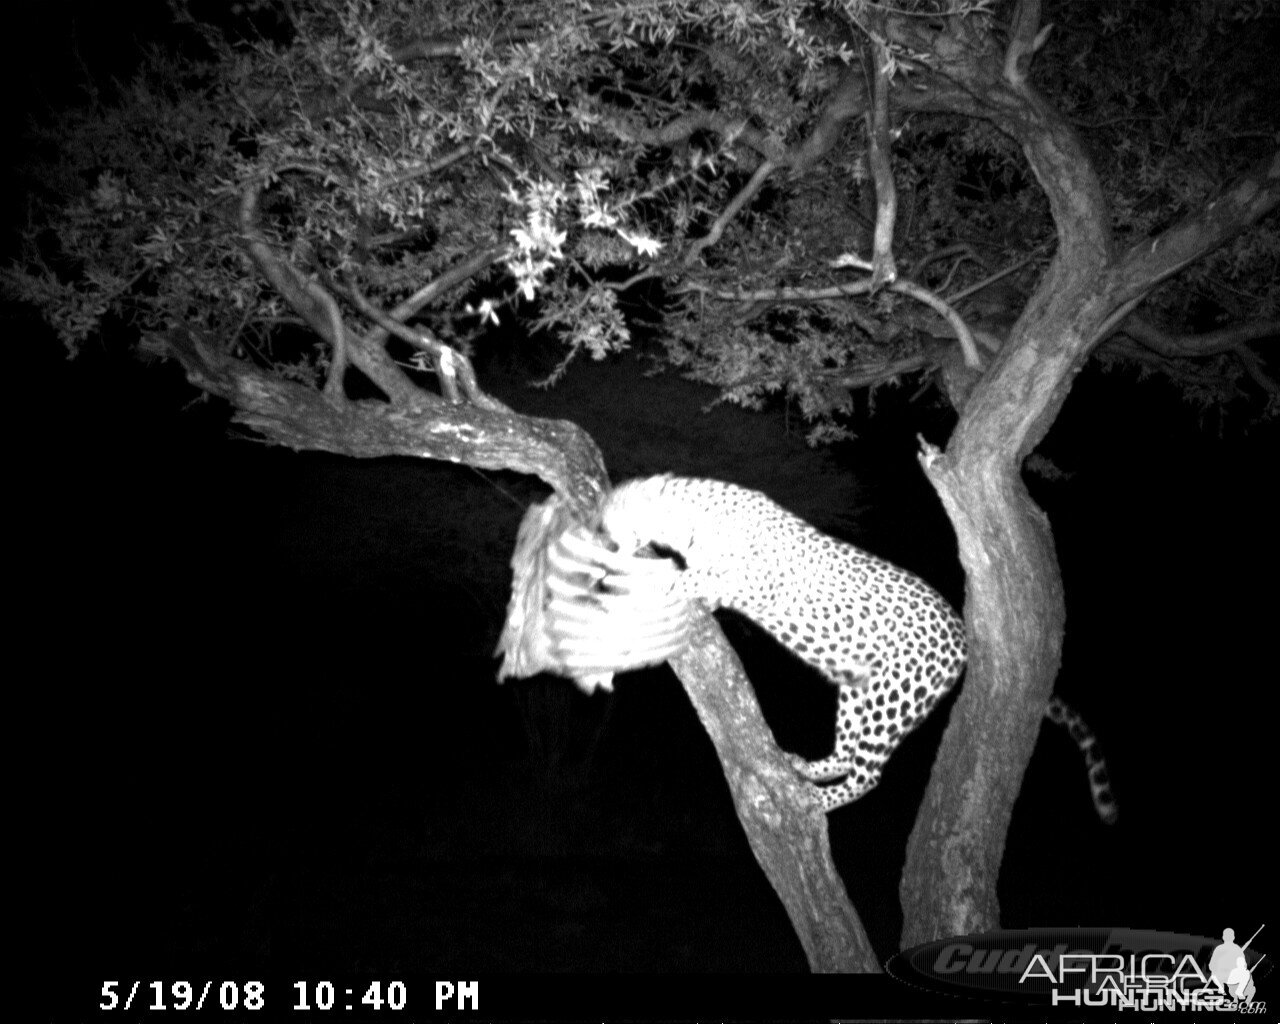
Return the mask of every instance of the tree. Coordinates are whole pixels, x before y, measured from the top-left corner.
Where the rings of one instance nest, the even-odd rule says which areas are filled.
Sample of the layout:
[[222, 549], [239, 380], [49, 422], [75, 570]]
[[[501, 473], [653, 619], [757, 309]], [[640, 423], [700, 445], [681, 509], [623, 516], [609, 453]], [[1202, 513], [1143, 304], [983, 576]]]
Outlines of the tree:
[[[804, 413], [815, 443], [841, 436], [854, 394], [917, 374], [937, 383], [960, 417], [944, 453], [926, 445], [921, 460], [956, 529], [964, 569], [972, 663], [911, 841], [902, 884], [906, 944], [998, 925], [995, 884], [1013, 804], [1060, 661], [1064, 600], [1052, 535], [1021, 475], [1089, 357], [1166, 376], [1195, 402], [1249, 416], [1273, 412], [1278, 389], [1254, 343], [1277, 335], [1275, 210], [1280, 184], [1265, 80], [1251, 80], [1275, 14], [1261, 5], [1171, 7], [1176, 42], [1151, 45], [1162, 12], [1147, 6], [1053, 8], [1051, 28], [1036, 3], [932, 2], [914, 6], [765, 4], [368, 3], [248, 3], [212, 22], [175, 2], [175, 28], [128, 84], [61, 113], [46, 137], [57, 149], [41, 179], [26, 255], [6, 278], [15, 295], [40, 307], [72, 353], [104, 329], [135, 335], [140, 353], [179, 360], [194, 386], [231, 404], [237, 421], [273, 443], [364, 457], [396, 453], [534, 474], [553, 487], [567, 516], [589, 517], [609, 484], [599, 451], [575, 424], [523, 417], [485, 393], [468, 358], [494, 321], [558, 334], [570, 360], [625, 348], [637, 318], [659, 314], [661, 359], [750, 408], [781, 398]], [[719, 752], [746, 832], [816, 969], [872, 969], [875, 961], [829, 856], [825, 820], [771, 740], [736, 657], [706, 614], [673, 664]], [[1207, 308], [1230, 324], [1197, 334], [1176, 328]], [[1233, 70], [1211, 80], [1209, 52], [1231, 53]], [[1147, 43], [1148, 61], [1123, 59]]]

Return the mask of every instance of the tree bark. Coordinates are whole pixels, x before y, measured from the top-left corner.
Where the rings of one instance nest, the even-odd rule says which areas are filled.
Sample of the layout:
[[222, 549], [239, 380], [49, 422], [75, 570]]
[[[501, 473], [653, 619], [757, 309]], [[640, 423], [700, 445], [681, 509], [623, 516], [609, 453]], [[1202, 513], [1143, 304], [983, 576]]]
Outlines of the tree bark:
[[[273, 441], [295, 449], [324, 450], [357, 458], [399, 454], [440, 459], [484, 468], [512, 469], [538, 476], [560, 493], [581, 518], [588, 521], [609, 485], [602, 458], [591, 437], [571, 422], [539, 419], [425, 396], [419, 407], [408, 410], [378, 401], [332, 401], [316, 389], [268, 375], [238, 360], [224, 359], [189, 335], [174, 334], [168, 348], [182, 363], [193, 384], [232, 403], [235, 419]], [[814, 972], [871, 972], [880, 967], [831, 857], [826, 817], [808, 783], [798, 777], [774, 741], [743, 668], [713, 616], [701, 612], [691, 644], [672, 663], [716, 749], [752, 851], [784, 906]]]
[[233, 419], [271, 441], [296, 450], [319, 450], [355, 457], [372, 458], [393, 455], [435, 459], [492, 470], [511, 470], [537, 476], [562, 495], [580, 515], [589, 516], [609, 486], [603, 459], [592, 438], [574, 422], [525, 416], [507, 409], [490, 409], [464, 402], [451, 403], [419, 389], [412, 405], [374, 401], [333, 400], [317, 389], [264, 372], [243, 361], [227, 357], [186, 332], [173, 331], [167, 341], [167, 350], [181, 362], [192, 385], [227, 400], [234, 410]]
[[966, 578], [966, 618], [971, 652], [966, 681], [952, 716], [909, 844], [900, 893], [904, 914], [903, 946], [1000, 926], [996, 883], [1012, 811], [1058, 671], [1065, 620], [1061, 575], [1047, 518], [1031, 499], [1020, 478], [1022, 463], [1048, 431], [1093, 347], [1159, 282], [1219, 245], [1280, 203], [1280, 155], [1263, 163], [1211, 204], [1154, 239], [1144, 239], [1117, 257], [1113, 256], [1107, 207], [1095, 171], [1073, 129], [1027, 83], [1025, 63], [1039, 43], [1038, 3], [1023, 0], [1003, 64], [990, 46], [965, 38], [962, 26], [927, 41], [914, 24], [901, 33], [936, 55], [933, 89], [903, 93], [904, 105], [983, 116], [1017, 139], [1049, 201], [1060, 243], [1056, 256], [1002, 350], [971, 391], [944, 457], [927, 450], [922, 462], [955, 527]]
[[[754, 855], [785, 908], [814, 972], [865, 972], [879, 970], [876, 959], [831, 857], [827, 821], [815, 786], [801, 777], [775, 742], [741, 664], [712, 615], [693, 602], [680, 613], [689, 620], [689, 633], [671, 662], [716, 750], [740, 821]], [[545, 671], [571, 675], [585, 691], [608, 683], [613, 672], [658, 660], [665, 655], [625, 661], [635, 650], [593, 661], [587, 675], [578, 674], [572, 656], [564, 657], [563, 635], [550, 594], [563, 594], [572, 584], [551, 552], [576, 521], [563, 501], [552, 499], [526, 512], [512, 559], [512, 594], [498, 647], [503, 659], [498, 678], [531, 676]], [[635, 637], [645, 636], [643, 609], [627, 622]]]
[[827, 818], [810, 784], [799, 777], [774, 741], [739, 659], [710, 613], [700, 612], [691, 644], [671, 662], [719, 756], [740, 820], [753, 853], [782, 902], [814, 973], [871, 973], [881, 968], [831, 857]]
[[[1031, 499], [1020, 477], [1022, 462], [1048, 430], [1087, 354], [1094, 331], [1114, 309], [1100, 284], [1111, 250], [1105, 202], [1095, 172], [1071, 127], [1030, 88], [1020, 68], [980, 41], [965, 38], [956, 24], [957, 35], [934, 39], [938, 73], [934, 103], [987, 118], [1018, 139], [1051, 204], [1060, 246], [1047, 273], [1006, 343], [969, 395], [944, 457], [926, 452], [925, 469], [955, 527], [966, 578], [966, 615], [970, 652], [966, 683], [954, 709], [908, 849], [900, 893], [904, 914], [903, 946], [1000, 926], [996, 887], [1012, 811], [1060, 665], [1065, 612], [1060, 572], [1048, 519]], [[1008, 53], [1027, 52], [1039, 28], [1035, 18], [1022, 17]]]
[[[288, 265], [256, 227], [257, 187], [243, 193], [239, 223], [254, 264], [317, 334], [333, 345], [334, 359], [323, 391], [263, 371], [180, 329], [169, 332], [165, 348], [182, 363], [192, 384], [231, 403], [235, 420], [278, 444], [363, 457], [397, 454], [445, 460], [487, 469], [509, 469], [541, 477], [564, 499], [563, 514], [587, 524], [593, 521], [609, 484], [603, 460], [592, 438], [573, 423], [523, 416], [484, 395], [470, 376], [468, 387], [448, 386], [462, 356], [439, 350], [442, 397], [423, 390], [390, 361], [383, 344], [389, 333], [405, 333], [415, 343], [429, 341], [401, 328], [421, 303], [438, 294], [439, 280], [426, 286], [413, 298], [384, 316], [357, 296], [351, 297], [378, 325], [362, 337], [347, 330], [332, 294]], [[786, 908], [814, 971], [871, 971], [879, 967], [830, 856], [826, 818], [809, 784], [798, 778], [773, 739], [738, 660], [712, 616], [702, 612], [691, 646], [672, 663], [715, 745], [751, 848]], [[516, 587], [500, 646], [508, 674], [526, 675], [559, 667], [540, 658], [541, 587], [520, 586], [522, 553], [517, 548]], [[342, 373], [348, 357], [386, 394], [388, 402], [347, 398]], [[494, 261], [488, 251], [460, 264], [450, 283]]]

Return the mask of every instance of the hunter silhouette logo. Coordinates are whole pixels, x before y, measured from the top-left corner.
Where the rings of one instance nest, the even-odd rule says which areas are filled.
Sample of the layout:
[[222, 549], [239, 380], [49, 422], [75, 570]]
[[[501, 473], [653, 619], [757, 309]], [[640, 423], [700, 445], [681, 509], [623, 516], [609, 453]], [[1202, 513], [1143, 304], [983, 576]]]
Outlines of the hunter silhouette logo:
[[1221, 944], [1216, 947], [1209, 961], [1211, 980], [1216, 989], [1246, 1003], [1251, 1003], [1256, 990], [1252, 978], [1252, 972], [1265, 958], [1265, 954], [1255, 962], [1253, 969], [1248, 966], [1245, 951], [1266, 925], [1262, 925], [1242, 947], [1235, 944], [1234, 929], [1224, 928]]

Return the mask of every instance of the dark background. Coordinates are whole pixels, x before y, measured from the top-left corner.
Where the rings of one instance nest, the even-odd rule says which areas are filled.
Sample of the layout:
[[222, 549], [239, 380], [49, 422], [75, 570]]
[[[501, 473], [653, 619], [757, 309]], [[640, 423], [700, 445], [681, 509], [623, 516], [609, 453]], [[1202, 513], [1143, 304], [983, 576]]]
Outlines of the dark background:
[[[27, 768], [51, 949], [162, 968], [227, 963], [307, 970], [804, 970], [801, 948], [743, 840], [714, 754], [675, 678], [665, 669], [621, 677], [615, 695], [588, 698], [553, 678], [496, 685], [491, 657], [509, 587], [508, 560], [522, 508], [544, 492], [533, 480], [403, 459], [359, 461], [273, 449], [227, 434], [224, 410], [195, 398], [172, 367], [143, 367], [93, 353], [69, 368], [36, 332], [47, 362], [38, 379], [57, 383], [57, 413], [44, 420], [33, 478], [22, 490], [37, 516], [21, 547], [39, 566], [24, 603], [39, 641], [10, 685], [35, 696], [28, 737], [38, 752]], [[1275, 545], [1266, 469], [1274, 465], [1274, 430], [1210, 439], [1160, 388], [1086, 371], [1043, 449], [1070, 479], [1033, 485], [1055, 524], [1070, 615], [1059, 691], [1085, 713], [1103, 741], [1121, 805], [1121, 822], [1109, 829], [1094, 818], [1079, 756], [1061, 730], [1046, 726], [1015, 814], [1000, 890], [1005, 926], [1128, 925], [1213, 935], [1229, 924], [1246, 935], [1264, 920], [1270, 887], [1262, 834], [1272, 794], [1267, 747]], [[924, 575], [958, 603], [962, 589], [951, 532], [914, 459], [916, 431], [944, 441], [948, 415], [889, 397], [841, 452], [811, 454], [779, 416], [701, 410], [711, 393], [669, 377], [646, 378], [628, 361], [577, 367], [558, 391], [524, 390], [513, 365], [481, 365], [482, 380], [523, 411], [573, 416], [597, 437], [617, 479], [661, 470], [713, 475], [761, 487], [821, 524]], [[882, 957], [896, 949], [903, 852], [949, 703], [896, 753], [878, 790], [832, 817], [832, 847], [853, 899]], [[726, 617], [780, 743], [814, 757], [830, 751], [835, 694], [750, 625]]]
[[[42, 909], [36, 940], [50, 964], [185, 973], [239, 965], [285, 971], [804, 971], [800, 947], [741, 836], [716, 759], [678, 684], [666, 669], [621, 678], [615, 696], [586, 699], [561, 680], [495, 684], [492, 650], [505, 608], [509, 555], [522, 509], [544, 493], [535, 481], [401, 459], [362, 462], [268, 448], [228, 433], [225, 410], [196, 398], [173, 367], [143, 367], [98, 349], [69, 366], [48, 333], [17, 313], [7, 317], [16, 508], [11, 727], [26, 883]], [[1086, 370], [1042, 449], [1069, 478], [1032, 485], [1055, 525], [1070, 614], [1060, 691], [1086, 714], [1105, 745], [1122, 812], [1110, 830], [1094, 818], [1078, 755], [1065, 735], [1046, 727], [1016, 810], [1000, 890], [1005, 926], [1128, 925], [1211, 935], [1274, 921], [1274, 885], [1264, 832], [1274, 805], [1273, 737], [1276, 429], [1198, 420], [1159, 384]], [[962, 584], [950, 529], [915, 462], [916, 433], [943, 444], [951, 423], [945, 412], [883, 392], [854, 444], [821, 456], [808, 452], [784, 416], [700, 411], [713, 395], [672, 378], [644, 378], [631, 360], [578, 367], [550, 394], [521, 388], [521, 366], [499, 358], [481, 366], [482, 383], [524, 412], [572, 417], [594, 434], [616, 479], [662, 471], [710, 475], [757, 486], [822, 526], [918, 572], [958, 603]], [[902, 854], [949, 704], [896, 753], [878, 790], [832, 817], [832, 846], [851, 895], [882, 958], [896, 949]], [[781, 744], [813, 757], [830, 751], [834, 694], [749, 626], [726, 619]], [[42, 5], [11, 32], [7, 113], [69, 97], [70, 5]], [[101, 5], [78, 12], [78, 46], [109, 56], [132, 32]], [[25, 197], [6, 188], [14, 220]]]

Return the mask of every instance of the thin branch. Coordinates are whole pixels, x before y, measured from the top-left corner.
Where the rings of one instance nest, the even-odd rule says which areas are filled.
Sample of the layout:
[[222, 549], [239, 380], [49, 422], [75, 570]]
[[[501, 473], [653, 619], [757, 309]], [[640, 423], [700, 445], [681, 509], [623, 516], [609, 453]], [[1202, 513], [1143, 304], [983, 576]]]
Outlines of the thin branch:
[[1106, 358], [1133, 364], [1146, 368], [1184, 387], [1201, 388], [1221, 393], [1226, 380], [1220, 368], [1205, 365], [1193, 360], [1169, 358], [1147, 348], [1122, 333], [1112, 337], [1100, 351]]
[[777, 165], [766, 159], [760, 165], [747, 183], [729, 203], [717, 218], [705, 236], [697, 240], [691, 245], [682, 262], [687, 268], [703, 249], [715, 244], [720, 238], [727, 224], [760, 189]]
[[694, 293], [719, 300], [742, 303], [769, 302], [816, 302], [869, 294], [871, 290], [870, 279], [819, 288], [782, 287], [750, 290], [717, 288], [697, 281], [683, 283], [674, 289], [674, 294]]
[[[462, 160], [479, 152], [479, 142], [474, 142], [459, 147], [428, 163], [406, 169], [390, 176], [382, 183], [384, 187], [393, 187], [423, 177], [437, 173]], [[507, 158], [500, 157], [505, 163]]]
[[600, 281], [601, 286], [620, 294], [625, 292], [635, 285], [645, 280], [652, 279], [659, 279], [663, 277], [662, 271], [652, 268], [647, 268], [620, 282]]
[[1016, 88], [1021, 88], [1025, 84], [1032, 57], [1046, 42], [1053, 25], [1039, 28], [1040, 16], [1040, 0], [1024, 0], [1015, 5], [1003, 70], [1005, 79]]
[[1247, 373], [1264, 393], [1270, 396], [1273, 403], [1280, 395], [1280, 383], [1265, 370], [1261, 361], [1253, 351], [1247, 347], [1242, 346], [1234, 352]]
[[[806, 374], [806, 379], [816, 378], [831, 386], [847, 388], [851, 390], [880, 384], [906, 374], [929, 369], [937, 362], [926, 353], [920, 352], [888, 362], [865, 362], [849, 366], [825, 368]], [[761, 386], [777, 386], [779, 382], [777, 374], [766, 372], [755, 372], [724, 382], [721, 386], [725, 389]]]
[[930, 368], [934, 361], [922, 352], [886, 363], [870, 365], [859, 368], [840, 368], [822, 372], [818, 375], [826, 377], [834, 383], [852, 390], [883, 383], [900, 376]]
[[888, 46], [880, 39], [872, 36], [870, 53], [864, 48], [864, 65], [868, 64], [872, 82], [873, 101], [866, 115], [868, 140], [867, 160], [871, 170], [876, 193], [876, 218], [872, 254], [872, 288], [893, 282], [898, 277], [893, 254], [893, 244], [897, 212], [897, 192], [890, 158], [891, 148], [889, 125], [888, 98], [893, 61]]
[[[405, 64], [421, 61], [460, 57], [462, 52], [462, 40], [452, 39], [442, 39], [432, 40], [420, 39], [399, 46], [391, 51], [391, 58], [398, 63]], [[509, 27], [493, 34], [489, 42], [493, 46], [508, 46], [526, 42], [535, 42], [553, 37], [554, 33], [538, 27]]]
[[[508, 251], [506, 245], [482, 251], [442, 273], [392, 309], [388, 314], [391, 319], [403, 323], [446, 292], [461, 284], [504, 257]], [[372, 343], [384, 342], [389, 333], [380, 326], [369, 333], [366, 340]]]
[[331, 344], [334, 354], [325, 393], [331, 400], [341, 398], [341, 379], [334, 370], [340, 366], [344, 369], [348, 359], [386, 393], [389, 399], [409, 405], [420, 404], [425, 394], [406, 377], [380, 347], [364, 345], [349, 337], [332, 296], [315, 281], [309, 279], [274, 251], [257, 224], [257, 204], [264, 183], [260, 180], [246, 185], [242, 191], [239, 212], [240, 235], [253, 262], [276, 290], [316, 334]]
[[[363, 372], [393, 400], [412, 405], [437, 400], [434, 395], [417, 387], [385, 352], [383, 345], [392, 332], [390, 324], [402, 325], [425, 306], [503, 257], [507, 248], [497, 247], [481, 252], [436, 277], [380, 319], [370, 316], [376, 325], [363, 338], [350, 337], [345, 330], [335, 299], [318, 282], [311, 280], [274, 252], [257, 224], [257, 202], [268, 176], [264, 176], [246, 187], [241, 196], [240, 229], [254, 263], [315, 332], [333, 344], [334, 356], [324, 392], [331, 398], [341, 396], [341, 382], [348, 360]], [[436, 358], [443, 393], [448, 397], [454, 367], [474, 384], [474, 373], [468, 360], [449, 349], [453, 356], [434, 353], [430, 344], [420, 345], [415, 335], [405, 339], [429, 352]], [[273, 169], [271, 174], [294, 171], [318, 176], [328, 181], [335, 173], [319, 165], [291, 163]], [[474, 388], [473, 401], [489, 409], [501, 404]], [[465, 148], [453, 151], [437, 162], [446, 165], [466, 156]]]
[[435, 338], [426, 328], [410, 328], [377, 307], [362, 294], [354, 282], [348, 282], [342, 292], [362, 314], [377, 324], [379, 328], [402, 339], [431, 357], [442, 393], [450, 404], [460, 403], [464, 395], [471, 404], [491, 411], [509, 412], [508, 407], [485, 393], [479, 386], [472, 364], [466, 356]]
[[954, 294], [947, 296], [947, 301], [953, 305], [957, 305], [970, 296], [980, 292], [991, 285], [1017, 271], [1038, 257], [1040, 253], [1049, 247], [1052, 243], [1046, 242], [1038, 246], [1025, 257], [990, 274], [986, 277]]
[[345, 398], [344, 382], [347, 365], [347, 349], [343, 320], [338, 305], [330, 293], [312, 280], [307, 280], [308, 293], [323, 306], [327, 314], [332, 335], [332, 345], [333, 353], [324, 389], [326, 396], [332, 400], [337, 401]]
[[[971, 246], [965, 243], [957, 243], [938, 249], [926, 254], [919, 259], [911, 269], [910, 276], [916, 280], [920, 280], [924, 268], [931, 263], [944, 259], [949, 259], [954, 256], [959, 258], [954, 266], [959, 266], [965, 257], [972, 260], [985, 270], [989, 266]], [[949, 278], [954, 273], [954, 269], [948, 274]]]
[[729, 116], [715, 111], [695, 110], [685, 112], [663, 125], [654, 127], [638, 124], [619, 113], [606, 109], [601, 116], [602, 124], [621, 140], [648, 146], [671, 147], [688, 139], [698, 131], [713, 131], [722, 137], [727, 145], [741, 142], [765, 159], [780, 164], [788, 163], [787, 152], [775, 136], [751, 126], [745, 118]]
[[[740, 303], [815, 302], [870, 294], [874, 291], [872, 279], [868, 278], [861, 281], [821, 288], [801, 288], [787, 287], [751, 290], [718, 289], [700, 282], [688, 282], [673, 290], [675, 294], [695, 293], [719, 300]], [[933, 308], [952, 326], [962, 351], [966, 365], [973, 370], [981, 370], [982, 362], [972, 333], [962, 318], [948, 302], [922, 286], [905, 279], [900, 279], [888, 285], [888, 290], [905, 295]]]
[[670, 146], [686, 140], [699, 130], [715, 131], [730, 146], [740, 142], [777, 167], [785, 167], [796, 175], [808, 170], [836, 145], [846, 122], [863, 114], [867, 108], [867, 94], [859, 73], [850, 68], [828, 95], [809, 135], [798, 145], [789, 149], [781, 144], [774, 134], [752, 127], [745, 119], [707, 110], [686, 111], [661, 126], [653, 127], [635, 123], [620, 112], [609, 110], [602, 111], [601, 124], [621, 140], [652, 146]]
[[972, 333], [963, 319], [949, 303], [929, 290], [905, 279], [901, 279], [890, 284], [889, 290], [904, 294], [932, 308], [946, 319], [955, 332], [964, 357], [966, 366], [975, 371], [982, 369], [982, 361], [977, 349]]

